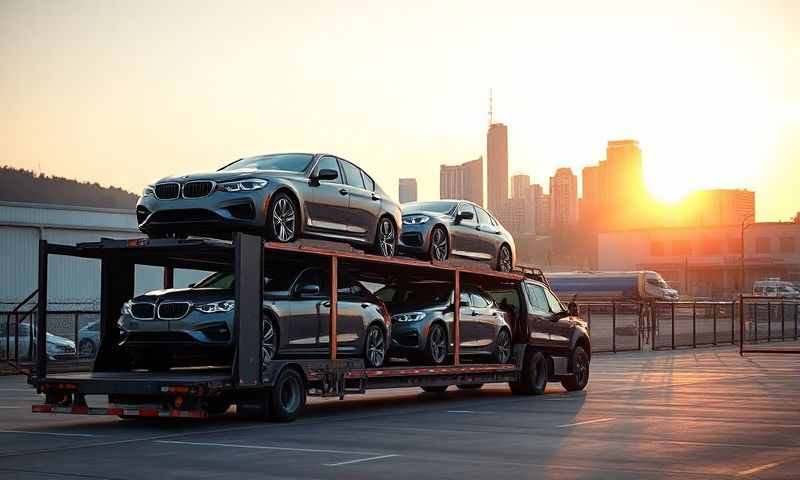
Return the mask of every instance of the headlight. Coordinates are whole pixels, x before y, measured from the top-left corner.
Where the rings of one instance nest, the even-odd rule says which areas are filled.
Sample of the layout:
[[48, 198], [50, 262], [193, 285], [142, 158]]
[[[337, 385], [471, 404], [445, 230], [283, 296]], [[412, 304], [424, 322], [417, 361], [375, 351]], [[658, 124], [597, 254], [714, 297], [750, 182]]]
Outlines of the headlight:
[[150, 197], [155, 196], [155, 193], [153, 185], [149, 185], [144, 188], [142, 193], [142, 197]]
[[417, 215], [413, 216], [403, 217], [403, 224], [410, 225], [423, 224], [429, 221], [430, 217], [423, 215]]
[[130, 300], [126, 302], [122, 306], [121, 310], [121, 314], [131, 316], [131, 309], [132, 301]]
[[410, 323], [419, 321], [423, 319], [426, 314], [422, 312], [410, 312], [412, 313], [401, 314], [395, 315], [390, 318], [394, 321], [401, 323]]
[[223, 301], [214, 302], [198, 305], [195, 306], [195, 309], [203, 313], [212, 313], [229, 312], [233, 310], [235, 306], [235, 300], [225, 300]]
[[226, 182], [218, 184], [218, 189], [222, 191], [228, 192], [251, 191], [260, 189], [264, 187], [269, 183], [267, 180], [259, 179], [246, 179], [229, 182]]

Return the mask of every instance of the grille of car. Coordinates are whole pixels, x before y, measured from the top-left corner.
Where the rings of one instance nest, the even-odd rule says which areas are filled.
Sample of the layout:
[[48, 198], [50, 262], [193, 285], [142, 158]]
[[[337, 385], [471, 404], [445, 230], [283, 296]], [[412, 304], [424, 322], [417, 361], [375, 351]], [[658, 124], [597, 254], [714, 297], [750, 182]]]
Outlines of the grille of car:
[[173, 320], [183, 318], [188, 312], [190, 305], [188, 302], [172, 302], [168, 303], [163, 303], [158, 306], [158, 316], [160, 319]]
[[135, 318], [141, 320], [149, 320], [154, 318], [155, 308], [154, 304], [146, 303], [133, 303], [131, 306], [131, 315]]
[[155, 190], [156, 196], [160, 199], [175, 199], [179, 197], [180, 191], [180, 185], [177, 183], [171, 182], [169, 183], [160, 183], [155, 186]]
[[183, 196], [186, 198], [197, 198], [204, 197], [210, 194], [213, 189], [214, 184], [210, 181], [192, 181], [184, 184], [183, 189]]

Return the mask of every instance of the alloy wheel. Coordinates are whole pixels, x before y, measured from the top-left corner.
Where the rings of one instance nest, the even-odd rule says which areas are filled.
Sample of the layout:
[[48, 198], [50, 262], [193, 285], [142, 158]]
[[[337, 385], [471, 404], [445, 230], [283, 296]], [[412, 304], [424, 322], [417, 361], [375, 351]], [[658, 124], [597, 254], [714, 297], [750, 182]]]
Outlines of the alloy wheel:
[[79, 353], [81, 357], [93, 357], [95, 354], [95, 348], [94, 343], [90, 340], [82, 340], [79, 345]]
[[512, 269], [512, 258], [510, 250], [506, 245], [503, 245], [500, 250], [499, 257], [498, 265], [500, 271], [505, 272], [510, 272]]
[[503, 329], [498, 335], [496, 343], [496, 360], [500, 363], [508, 363], [511, 353], [510, 338], [507, 330]]
[[435, 364], [440, 364], [444, 362], [447, 353], [446, 336], [441, 326], [437, 325], [431, 330], [430, 345], [430, 351], [431, 357]]
[[430, 250], [432, 259], [439, 261], [443, 261], [447, 260], [449, 253], [448, 239], [445, 231], [441, 228], [438, 227], [433, 229], [431, 237], [431, 245]]
[[379, 227], [378, 238], [379, 249], [382, 256], [387, 257], [391, 257], [395, 254], [396, 237], [393, 223], [387, 217], [381, 220]]
[[295, 210], [291, 200], [284, 196], [277, 198], [273, 211], [272, 218], [273, 230], [276, 238], [281, 242], [288, 242], [295, 236]]
[[276, 338], [276, 333], [271, 320], [266, 318], [263, 323], [262, 336], [262, 359], [263, 363], [267, 363], [272, 360], [275, 354], [277, 345]]
[[575, 379], [577, 384], [581, 386], [585, 385], [588, 381], [588, 377], [589, 367], [588, 358], [585, 353], [581, 352], [582, 354], [576, 356], [574, 370]]
[[367, 359], [371, 367], [379, 367], [383, 365], [385, 354], [385, 350], [384, 335], [380, 328], [376, 327], [372, 327], [368, 333], [366, 351]]

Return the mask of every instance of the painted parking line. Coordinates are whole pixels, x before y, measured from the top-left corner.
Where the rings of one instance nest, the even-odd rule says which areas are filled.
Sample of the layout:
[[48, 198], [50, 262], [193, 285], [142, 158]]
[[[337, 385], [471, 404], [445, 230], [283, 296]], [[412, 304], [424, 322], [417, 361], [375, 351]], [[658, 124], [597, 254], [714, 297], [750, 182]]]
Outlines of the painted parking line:
[[608, 418], [603, 418], [574, 423], [561, 425], [557, 426], [557, 428], [563, 428], [583, 425], [597, 423], [606, 422], [616, 420], [612, 417], [606, 417]]
[[290, 451], [308, 453], [323, 453], [349, 455], [364, 456], [376, 456], [381, 453], [373, 452], [349, 451], [322, 449], [315, 449], [291, 447], [287, 447], [260, 445], [248, 445], [223, 443], [201, 442], [158, 440], [154, 443], [201, 446], [236, 448], [265, 450]]
[[400, 456], [396, 454], [388, 454], [386, 455], [377, 456], [366, 458], [353, 460], [336, 463], [328, 464], [323, 464], [323, 466], [334, 467], [345, 465], [360, 463], [364, 462], [396, 457]]
[[10, 430], [0, 430], [0, 433], [26, 434], [31, 435], [47, 435], [52, 436], [75, 437], [95, 437], [98, 435], [91, 434], [69, 433], [43, 432], [32, 431]]

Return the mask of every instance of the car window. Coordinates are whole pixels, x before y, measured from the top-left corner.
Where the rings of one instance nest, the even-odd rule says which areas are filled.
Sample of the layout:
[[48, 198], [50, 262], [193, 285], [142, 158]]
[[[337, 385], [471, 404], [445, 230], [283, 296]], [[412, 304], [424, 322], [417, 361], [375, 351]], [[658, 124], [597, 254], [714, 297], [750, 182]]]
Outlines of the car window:
[[471, 301], [473, 306], [477, 308], [485, 308], [489, 306], [489, 302], [483, 296], [476, 292], [471, 292]]
[[203, 279], [192, 288], [209, 288], [232, 289], [234, 284], [235, 276], [232, 272], [217, 272]]
[[302, 272], [298, 277], [293, 287], [293, 291], [297, 291], [304, 286], [311, 285], [316, 285], [320, 287], [320, 294], [327, 294], [330, 289], [327, 280], [327, 275], [323, 275], [322, 270], [315, 268], [311, 268]]
[[376, 188], [375, 187], [375, 183], [373, 179], [365, 172], [361, 169], [362, 178], [365, 186], [367, 190], [374, 192]]
[[342, 160], [341, 164], [345, 174], [345, 179], [347, 184], [354, 187], [365, 189], [364, 183], [362, 178], [360, 169], [354, 165], [346, 161]]
[[492, 225], [491, 220], [489, 215], [486, 211], [481, 208], [476, 208], [477, 212], [477, 217], [478, 221], [481, 225], [485, 225], [489, 226]]
[[467, 304], [463, 306], [467, 306], [471, 305], [470, 295], [468, 292], [462, 291], [460, 293], [460, 299], [462, 304]]
[[544, 289], [551, 312], [558, 313], [564, 311], [564, 310], [559, 301], [553, 293], [546, 289]]
[[333, 170], [337, 172], [339, 177], [334, 180], [321, 180], [320, 183], [343, 183], [342, 175], [340, 170], [338, 161], [334, 157], [326, 156], [319, 161], [317, 165], [315, 174], [318, 174], [320, 170], [324, 169], [328, 169]]
[[529, 300], [533, 308], [535, 313], [542, 313], [549, 314], [551, 311], [544, 288], [535, 284], [529, 283], [526, 284]]
[[473, 219], [465, 219], [460, 222], [463, 224], [472, 225], [476, 225], [477, 215], [474, 208], [471, 204], [464, 203], [466, 204], [462, 204], [459, 208], [459, 212], [472, 212], [473, 216]]

